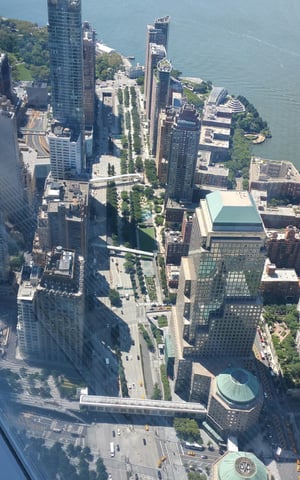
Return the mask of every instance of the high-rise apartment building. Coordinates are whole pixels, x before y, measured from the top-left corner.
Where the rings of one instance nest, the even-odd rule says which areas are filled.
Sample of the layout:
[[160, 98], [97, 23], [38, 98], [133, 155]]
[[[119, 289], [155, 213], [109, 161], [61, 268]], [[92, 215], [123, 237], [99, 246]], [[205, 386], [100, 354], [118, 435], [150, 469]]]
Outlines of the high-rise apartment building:
[[84, 258], [79, 256], [74, 251], [56, 247], [47, 253], [44, 270], [37, 266], [24, 266], [22, 271], [17, 300], [18, 308], [18, 314], [17, 333], [20, 352], [23, 356], [51, 362], [62, 362], [69, 361], [76, 365], [80, 365], [82, 361], [84, 330]]
[[[150, 119], [151, 103], [152, 86], [153, 70], [159, 60], [156, 58], [158, 51], [164, 52], [163, 56], [166, 57], [166, 52], [168, 40], [170, 17], [166, 16], [155, 20], [154, 25], [148, 25], [147, 28], [146, 51], [145, 70], [144, 92], [144, 96], [146, 104], [147, 119]], [[154, 45], [164, 47], [164, 49], [159, 49], [152, 46]]]
[[56, 180], [73, 178], [79, 175], [82, 170], [82, 138], [81, 133], [77, 133], [72, 129], [63, 126], [56, 122], [51, 125], [51, 131], [48, 136], [49, 147], [50, 149], [51, 171], [52, 178]]
[[192, 364], [203, 359], [231, 356], [236, 357], [250, 356], [262, 308], [259, 293], [260, 282], [264, 266], [264, 254], [265, 232], [262, 222], [253, 200], [248, 192], [228, 191], [218, 191], [207, 195], [205, 200], [201, 200], [200, 207], [195, 210], [190, 244], [189, 255], [182, 258], [176, 307], [172, 311], [173, 336], [176, 349], [175, 371], [176, 381], [176, 390], [180, 393], [189, 391], [193, 385], [192, 372]]
[[166, 192], [166, 199], [172, 199], [178, 201], [186, 201], [191, 202], [193, 193], [194, 179], [199, 144], [200, 130], [200, 120], [199, 115], [195, 108], [191, 105], [185, 104], [175, 116], [172, 127], [170, 143], [170, 148], [168, 156], [168, 172]]
[[38, 214], [37, 233], [36, 238], [38, 245], [34, 246], [33, 253], [37, 255], [36, 260], [40, 249], [43, 252], [54, 248], [57, 244], [67, 249], [74, 249], [79, 254], [85, 257], [87, 245], [88, 210], [89, 185], [87, 182], [71, 181], [54, 181], [50, 178], [48, 178], [45, 185], [45, 189], [42, 203]]
[[[83, 87], [83, 46], [81, 12], [81, 0], [48, 0], [48, 28], [49, 44], [51, 91], [51, 102], [54, 120], [64, 129], [69, 129], [71, 136], [80, 147], [80, 172], [84, 166], [83, 144], [84, 138], [84, 110]], [[56, 132], [52, 131], [53, 137], [50, 144], [50, 160], [54, 170], [53, 174], [54, 178], [66, 178], [65, 175], [66, 170], [64, 166], [66, 163], [73, 164], [73, 159], [67, 162], [65, 157], [62, 159], [63, 163], [63, 168], [57, 168], [57, 150], [61, 145], [61, 135], [56, 136], [59, 147], [55, 146], [55, 136]], [[71, 174], [78, 173], [78, 169]], [[70, 171], [67, 171], [67, 177]]]
[[42, 270], [39, 266], [30, 266], [25, 265], [22, 269], [17, 298], [17, 313], [18, 317], [17, 330], [18, 346], [22, 356], [39, 359], [41, 354], [40, 337], [40, 326], [35, 312], [36, 290], [41, 278]]
[[150, 117], [150, 129], [149, 133], [150, 141], [150, 148], [153, 155], [155, 155], [157, 146], [158, 124], [159, 112], [167, 106], [169, 98], [170, 77], [172, 69], [171, 62], [166, 58], [162, 58], [158, 63], [153, 75], [152, 96], [151, 108]]
[[168, 162], [170, 147], [172, 128], [176, 111], [170, 107], [160, 111], [158, 119], [157, 133], [156, 156], [156, 164], [157, 174], [159, 181], [163, 184], [167, 183], [168, 166]]
[[95, 116], [95, 62], [96, 58], [95, 54], [96, 48], [96, 36], [95, 32], [92, 27], [88, 22], [84, 22], [83, 27], [83, 63], [84, 85], [84, 108], [85, 124], [85, 128], [92, 129], [94, 124]]
[[82, 362], [84, 335], [84, 310], [85, 306], [84, 297], [84, 261], [83, 257], [77, 255], [75, 251], [57, 247], [47, 254], [46, 264], [41, 279], [36, 288], [35, 312], [39, 325], [39, 333], [40, 357], [47, 361], [60, 362], [68, 360], [74, 365], [80, 365]]

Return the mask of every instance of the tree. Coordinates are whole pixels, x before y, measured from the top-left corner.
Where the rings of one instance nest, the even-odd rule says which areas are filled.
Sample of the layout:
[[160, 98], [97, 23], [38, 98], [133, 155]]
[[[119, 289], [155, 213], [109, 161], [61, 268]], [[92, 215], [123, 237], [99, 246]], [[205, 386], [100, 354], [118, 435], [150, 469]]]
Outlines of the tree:
[[108, 478], [108, 474], [106, 470], [106, 468], [101, 457], [99, 457], [96, 462], [96, 471], [98, 475], [98, 480], [107, 480]]
[[196, 421], [197, 420], [186, 418], [175, 418], [174, 421], [174, 427], [176, 431], [177, 436], [182, 440], [192, 442], [203, 443], [202, 440], [200, 433], [199, 427]]
[[153, 391], [153, 395], [152, 393], [151, 399], [156, 400], [161, 400], [162, 398], [162, 393], [160, 388], [159, 387], [158, 383], [155, 383], [154, 386]]
[[118, 307], [120, 307], [122, 304], [119, 292], [118, 291], [114, 289], [110, 289], [109, 294], [109, 300], [110, 300], [112, 305]]

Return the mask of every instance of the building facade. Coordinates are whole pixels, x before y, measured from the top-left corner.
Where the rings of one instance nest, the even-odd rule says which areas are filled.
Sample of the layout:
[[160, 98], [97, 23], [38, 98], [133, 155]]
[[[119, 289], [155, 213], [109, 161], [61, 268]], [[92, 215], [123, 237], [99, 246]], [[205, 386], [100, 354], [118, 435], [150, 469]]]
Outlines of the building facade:
[[92, 129], [94, 124], [95, 118], [95, 62], [96, 58], [95, 54], [96, 50], [96, 34], [92, 27], [88, 22], [84, 22], [83, 27], [83, 61], [84, 83], [84, 106], [85, 128]]
[[262, 308], [259, 290], [264, 264], [265, 254], [264, 250], [265, 234], [264, 228], [253, 200], [248, 192], [220, 191], [207, 195], [206, 199], [201, 201], [200, 206], [195, 212], [188, 257], [182, 258], [176, 307], [172, 310], [172, 319], [175, 343], [177, 345], [176, 380], [175, 388], [178, 393], [189, 391], [192, 383], [186, 372], [192, 370], [193, 361], [199, 361], [203, 358], [228, 356], [239, 357], [250, 356]]
[[22, 159], [18, 144], [15, 110], [10, 101], [4, 95], [0, 99], [0, 149], [1, 153], [0, 158], [0, 210], [3, 216], [4, 221], [8, 219], [14, 225], [25, 235], [31, 234], [31, 228], [30, 213], [24, 188], [24, 171]]
[[33, 254], [38, 256], [38, 251], [44, 252], [53, 248], [57, 245], [67, 249], [74, 249], [79, 254], [86, 257], [88, 221], [88, 208], [89, 184], [85, 182], [65, 181], [54, 181], [49, 177], [46, 182], [42, 204], [39, 210], [38, 216], [37, 231], [38, 246], [34, 247]]
[[83, 257], [77, 255], [75, 251], [64, 249], [61, 247], [56, 247], [52, 251], [47, 253], [46, 263], [41, 280], [36, 288], [35, 310], [35, 314], [39, 324], [39, 338], [40, 358], [46, 361], [57, 362], [63, 362], [67, 361], [71, 362], [73, 366], [80, 366], [83, 360], [84, 326], [85, 313], [84, 290], [84, 261]]
[[[63, 129], [68, 128], [74, 138], [78, 139], [80, 143], [80, 172], [84, 166], [83, 144], [84, 134], [84, 111], [83, 88], [83, 46], [81, 12], [81, 0], [48, 0], [48, 27], [50, 66], [51, 94], [51, 103], [54, 119]], [[64, 175], [65, 168], [59, 169], [55, 165], [57, 157], [53, 149], [55, 145], [52, 138], [50, 145], [50, 150], [51, 168], [53, 166], [55, 174]], [[56, 178], [65, 178], [63, 175]]]
[[195, 108], [191, 105], [185, 104], [175, 116], [172, 129], [168, 162], [168, 172], [166, 192], [166, 199], [173, 199], [177, 201], [183, 201], [192, 202], [194, 179], [199, 144], [200, 130], [200, 122], [199, 115]]
[[149, 119], [150, 114], [151, 96], [152, 85], [153, 69], [153, 49], [151, 49], [151, 44], [160, 45], [164, 47], [165, 52], [167, 48], [170, 18], [169, 15], [155, 20], [154, 25], [147, 25], [146, 51], [145, 68], [144, 92], [144, 96], [146, 104], [147, 118]]
[[157, 67], [153, 75], [152, 96], [151, 108], [150, 115], [150, 129], [149, 133], [150, 141], [150, 147], [152, 155], [156, 155], [157, 140], [158, 128], [158, 124], [159, 112], [167, 106], [169, 98], [170, 77], [172, 69], [171, 62], [165, 58], [164, 58], [158, 62]]

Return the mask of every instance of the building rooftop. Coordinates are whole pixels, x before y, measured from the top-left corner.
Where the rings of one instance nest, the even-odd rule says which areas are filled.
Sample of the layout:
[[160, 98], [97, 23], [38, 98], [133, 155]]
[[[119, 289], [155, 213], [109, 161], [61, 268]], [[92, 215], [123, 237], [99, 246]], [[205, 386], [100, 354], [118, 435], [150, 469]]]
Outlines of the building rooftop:
[[223, 399], [230, 404], [248, 404], [253, 402], [257, 397], [260, 391], [260, 387], [256, 377], [246, 370], [242, 368], [228, 368], [223, 373], [219, 374], [216, 378], [218, 392]]
[[260, 182], [264, 183], [269, 181], [274, 182], [300, 182], [300, 175], [298, 171], [292, 163], [288, 161], [279, 161], [275, 160], [263, 159], [259, 157], [252, 157], [250, 167], [250, 182]]
[[218, 463], [218, 480], [241, 480], [245, 479], [258, 480], [268, 480], [268, 474], [267, 470], [265, 466], [253, 453], [245, 452], [227, 452], [221, 459]]
[[206, 198], [207, 204], [211, 219], [213, 230], [234, 230], [238, 228], [244, 231], [251, 231], [255, 230], [262, 231], [263, 227], [262, 221], [251, 195], [245, 191], [217, 191], [207, 195]]

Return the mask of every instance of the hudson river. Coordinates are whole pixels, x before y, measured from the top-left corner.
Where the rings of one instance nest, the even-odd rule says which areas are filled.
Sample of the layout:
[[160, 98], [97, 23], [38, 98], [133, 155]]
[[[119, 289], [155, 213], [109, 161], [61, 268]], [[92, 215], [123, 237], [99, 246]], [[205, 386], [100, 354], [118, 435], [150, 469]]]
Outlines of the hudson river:
[[[183, 72], [184, 76], [195, 76], [212, 81], [214, 85], [226, 87], [230, 94], [243, 94], [254, 104], [271, 129], [273, 138], [262, 145], [254, 148], [254, 153], [267, 158], [291, 160], [300, 170], [300, 27], [300, 0], [197, 0], [143, 0], [82, 0], [83, 19], [91, 22], [96, 30], [98, 39], [125, 55], [134, 55], [139, 63], [144, 64], [145, 53], [146, 25], [153, 22], [155, 18], [167, 15], [171, 17], [168, 51], [168, 56], [175, 68]], [[0, 16], [34, 21], [41, 25], [47, 24], [47, 0], [0, 0]]]

